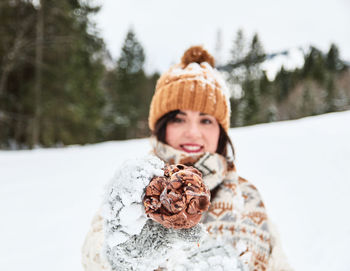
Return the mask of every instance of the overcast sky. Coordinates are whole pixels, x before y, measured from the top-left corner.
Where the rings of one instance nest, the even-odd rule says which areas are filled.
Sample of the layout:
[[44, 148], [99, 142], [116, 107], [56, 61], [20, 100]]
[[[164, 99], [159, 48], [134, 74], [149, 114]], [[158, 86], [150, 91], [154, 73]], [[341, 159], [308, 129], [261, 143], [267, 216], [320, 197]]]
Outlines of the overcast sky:
[[339, 46], [342, 58], [350, 61], [350, 0], [240, 0], [178, 0], [174, 1], [162, 0], [96, 0], [103, 5], [101, 10], [95, 19], [109, 50], [113, 57], [117, 58], [128, 29], [132, 27], [145, 50], [146, 56], [146, 67], [148, 71], [165, 71], [170, 65], [179, 61], [185, 49], [192, 45], [201, 44], [214, 54], [218, 30], [221, 31], [222, 42], [223, 46], [221, 58], [223, 61], [227, 60], [232, 42], [238, 29], [242, 29], [249, 39], [255, 31], [259, 34], [266, 52], [274, 52], [311, 44], [323, 50], [328, 50], [330, 43], [334, 42]]

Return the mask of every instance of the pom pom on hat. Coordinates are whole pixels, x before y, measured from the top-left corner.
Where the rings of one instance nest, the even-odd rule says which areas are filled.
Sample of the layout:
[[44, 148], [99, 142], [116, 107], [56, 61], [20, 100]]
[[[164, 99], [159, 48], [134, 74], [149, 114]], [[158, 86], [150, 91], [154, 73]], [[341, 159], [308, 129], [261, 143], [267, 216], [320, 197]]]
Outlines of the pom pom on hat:
[[215, 64], [215, 61], [213, 57], [201, 46], [195, 46], [191, 47], [187, 50], [186, 51], [182, 57], [181, 62], [185, 68], [188, 64], [192, 63], [196, 63], [200, 64], [204, 62], [206, 62], [212, 66], [214, 69]]

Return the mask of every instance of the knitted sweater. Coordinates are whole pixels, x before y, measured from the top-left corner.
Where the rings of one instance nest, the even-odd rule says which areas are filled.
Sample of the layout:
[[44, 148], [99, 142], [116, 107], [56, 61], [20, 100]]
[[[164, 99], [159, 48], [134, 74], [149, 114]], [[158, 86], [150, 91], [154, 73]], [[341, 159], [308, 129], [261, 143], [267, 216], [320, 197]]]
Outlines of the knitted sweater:
[[[201, 221], [209, 235], [206, 239], [211, 241], [201, 247], [210, 246], [213, 254], [221, 255], [227, 254], [229, 258], [237, 257], [240, 263], [248, 267], [249, 270], [292, 270], [287, 263], [276, 234], [273, 230], [260, 195], [256, 188], [246, 180], [237, 175], [235, 166], [232, 162], [217, 154], [205, 153], [198, 156], [190, 156], [186, 153], [159, 142], [153, 141], [153, 153], [162, 160], [171, 164], [182, 164], [194, 166], [202, 172], [204, 182], [212, 192], [211, 205], [208, 212], [204, 214]], [[86, 238], [83, 248], [83, 264], [86, 271], [115, 270], [115, 264], [106, 251], [106, 238], [110, 233], [106, 219], [102, 217], [101, 213], [98, 213], [93, 220], [91, 229]], [[201, 263], [208, 260], [210, 256], [197, 256], [201, 253], [193, 253], [193, 248], [184, 244], [182, 250], [187, 251], [189, 255], [196, 255], [197, 259], [192, 257], [189, 261]], [[165, 257], [174, 258], [170, 253], [166, 255], [160, 251], [159, 257]], [[220, 267], [226, 270], [245, 270], [243, 266], [239, 269]], [[212, 269], [211, 262], [206, 265], [208, 270]], [[228, 243], [235, 250], [229, 252]], [[147, 235], [146, 231], [142, 231], [139, 235]], [[220, 263], [228, 259], [222, 258]], [[162, 251], [168, 251], [169, 247], [167, 244], [167, 249]], [[220, 247], [217, 251], [214, 247]], [[136, 267], [134, 270], [142, 269]], [[165, 233], [168, 237], [170, 233]], [[178, 270], [188, 270], [184, 268]]]

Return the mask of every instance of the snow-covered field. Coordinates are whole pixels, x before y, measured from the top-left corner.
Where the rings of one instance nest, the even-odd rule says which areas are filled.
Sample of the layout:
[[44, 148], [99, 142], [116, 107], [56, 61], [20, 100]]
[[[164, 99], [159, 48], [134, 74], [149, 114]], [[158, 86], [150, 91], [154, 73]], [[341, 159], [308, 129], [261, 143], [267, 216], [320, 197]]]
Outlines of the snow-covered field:
[[[237, 158], [237, 168], [241, 175], [249, 179], [259, 188], [267, 206], [269, 215], [278, 227], [286, 253], [295, 270], [332, 270], [343, 271], [350, 270], [349, 252], [350, 236], [350, 138], [350, 111], [297, 120], [232, 129], [230, 134], [236, 148]], [[58, 149], [39, 149], [31, 151], [0, 151], [0, 271], [7, 271], [64, 271], [75, 271], [82, 270], [80, 262], [80, 249], [91, 220], [101, 201], [104, 187], [120, 164], [126, 159], [147, 153], [150, 149], [147, 139], [110, 142], [85, 146], [74, 146]]]

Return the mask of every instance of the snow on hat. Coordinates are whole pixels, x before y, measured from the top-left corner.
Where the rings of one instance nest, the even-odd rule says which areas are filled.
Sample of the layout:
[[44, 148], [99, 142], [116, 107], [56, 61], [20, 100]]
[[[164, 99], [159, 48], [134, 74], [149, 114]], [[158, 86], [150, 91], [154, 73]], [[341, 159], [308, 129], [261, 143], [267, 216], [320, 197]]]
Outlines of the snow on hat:
[[214, 116], [227, 133], [230, 125], [230, 111], [229, 92], [224, 80], [217, 70], [214, 67], [214, 58], [201, 46], [192, 46], [184, 54], [180, 63], [173, 66], [159, 78], [156, 86], [155, 93], [152, 99], [149, 115], [149, 127], [153, 132], [156, 122], [165, 114], [175, 110], [190, 110], [197, 111]]

